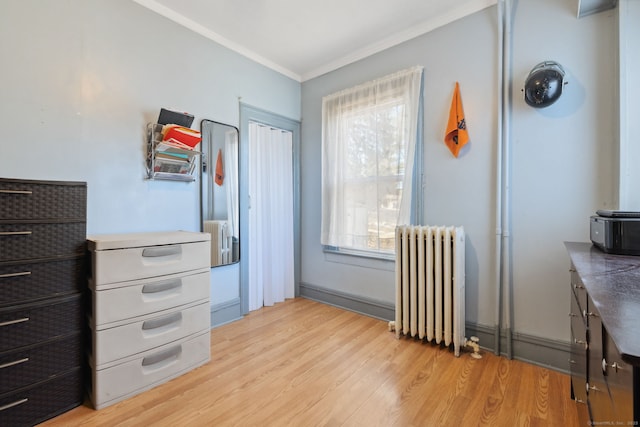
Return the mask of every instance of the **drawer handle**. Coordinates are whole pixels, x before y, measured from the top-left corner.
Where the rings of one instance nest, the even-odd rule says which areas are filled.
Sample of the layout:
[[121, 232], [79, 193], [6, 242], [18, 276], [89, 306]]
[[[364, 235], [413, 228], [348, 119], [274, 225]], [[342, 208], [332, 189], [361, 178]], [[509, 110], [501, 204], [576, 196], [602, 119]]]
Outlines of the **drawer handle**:
[[0, 323], [0, 327], [7, 326], [11, 325], [25, 322], [29, 321], [29, 318], [27, 317], [23, 318], [14, 320], [7, 321]]
[[32, 231], [11, 231], [7, 232], [0, 232], [0, 236], [4, 236], [21, 235], [31, 235], [32, 233]]
[[0, 193], [5, 194], [18, 194], [31, 195], [32, 193], [32, 191], [26, 190], [0, 190]]
[[0, 274], [0, 278], [6, 278], [22, 276], [26, 276], [31, 274], [31, 272], [29, 271], [23, 271], [25, 272], [10, 273], [4, 274]]
[[585, 350], [588, 350], [588, 344], [587, 342], [582, 340], [574, 339], [574, 343], [580, 345], [584, 345]]
[[0, 369], [8, 368], [9, 367], [24, 363], [29, 361], [29, 357], [17, 360], [0, 365]]
[[602, 360], [602, 369], [605, 374], [606, 374], [607, 368], [610, 367], [616, 371], [616, 372], [624, 370], [622, 365], [617, 362], [613, 362], [613, 363], [609, 365], [604, 357]]
[[173, 289], [180, 288], [182, 284], [181, 279], [172, 280], [155, 283], [149, 284], [144, 285], [142, 289], [142, 294], [151, 293], [157, 293], [162, 292]]
[[182, 319], [182, 313], [178, 312], [158, 319], [154, 319], [143, 322], [142, 329], [145, 330], [155, 329], [159, 328], [176, 323], [179, 323]]
[[584, 285], [577, 284], [573, 284], [574, 289], [585, 289]]
[[181, 345], [179, 345], [174, 347], [156, 354], [143, 358], [142, 365], [144, 367], [155, 365], [175, 359], [181, 354], [182, 349]]
[[11, 408], [22, 404], [27, 402], [29, 400], [26, 398], [19, 400], [12, 403], [7, 404], [3, 406], [0, 406], [0, 412]]
[[160, 247], [148, 248], [143, 249], [142, 256], [145, 257], [161, 257], [181, 254], [182, 250], [181, 246], [168, 246], [164, 247]]

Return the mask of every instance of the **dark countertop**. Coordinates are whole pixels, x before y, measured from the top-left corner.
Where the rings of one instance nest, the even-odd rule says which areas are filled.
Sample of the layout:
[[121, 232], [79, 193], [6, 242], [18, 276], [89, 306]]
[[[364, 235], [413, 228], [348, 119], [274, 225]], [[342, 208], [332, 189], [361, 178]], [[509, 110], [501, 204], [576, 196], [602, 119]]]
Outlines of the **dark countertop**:
[[623, 360], [640, 367], [640, 256], [627, 256], [607, 254], [588, 243], [564, 242], [572, 262], [584, 284], [587, 291], [600, 314], [602, 322], [621, 354]]

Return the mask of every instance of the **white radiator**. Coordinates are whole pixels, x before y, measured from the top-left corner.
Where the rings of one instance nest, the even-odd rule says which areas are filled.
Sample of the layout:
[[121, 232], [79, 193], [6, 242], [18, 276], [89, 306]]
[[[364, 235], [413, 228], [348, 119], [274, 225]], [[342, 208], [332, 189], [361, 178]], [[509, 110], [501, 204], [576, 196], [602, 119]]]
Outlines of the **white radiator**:
[[404, 335], [444, 344], [449, 347], [453, 343], [455, 356], [459, 356], [460, 350], [465, 344], [465, 236], [463, 227], [417, 226], [398, 226], [396, 230], [396, 298], [395, 324], [390, 323], [390, 328], [395, 328], [396, 336]]
[[231, 236], [227, 221], [213, 220], [206, 220], [204, 223], [204, 232], [211, 234], [211, 266], [216, 266], [230, 263], [231, 261], [232, 236]]

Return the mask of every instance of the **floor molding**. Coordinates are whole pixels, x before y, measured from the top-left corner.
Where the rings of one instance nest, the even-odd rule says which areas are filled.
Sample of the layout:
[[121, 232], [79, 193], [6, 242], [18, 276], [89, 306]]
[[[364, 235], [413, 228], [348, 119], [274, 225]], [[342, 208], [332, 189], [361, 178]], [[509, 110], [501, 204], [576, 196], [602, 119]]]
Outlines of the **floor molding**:
[[215, 328], [242, 318], [240, 306], [240, 298], [234, 298], [234, 299], [218, 304], [211, 306], [210, 313], [210, 318], [211, 328]]
[[308, 284], [300, 283], [300, 296], [302, 297], [331, 305], [383, 320], [392, 320], [395, 316], [395, 309], [394, 305], [372, 299], [365, 298], [342, 292], [314, 286]]

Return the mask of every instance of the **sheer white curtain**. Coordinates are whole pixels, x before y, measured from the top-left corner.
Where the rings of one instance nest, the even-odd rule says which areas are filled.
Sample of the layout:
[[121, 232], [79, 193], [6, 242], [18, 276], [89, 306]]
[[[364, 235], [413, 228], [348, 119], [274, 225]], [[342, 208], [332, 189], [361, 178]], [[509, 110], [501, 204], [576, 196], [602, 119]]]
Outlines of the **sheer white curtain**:
[[225, 172], [227, 208], [228, 214], [227, 216], [229, 229], [235, 239], [239, 239], [239, 220], [238, 207], [239, 205], [238, 194], [238, 134], [235, 130], [226, 132], [225, 137]]
[[249, 195], [250, 199], [249, 220], [249, 278], [249, 310], [255, 310], [263, 306], [268, 306], [294, 297], [293, 210], [293, 192], [292, 133], [255, 123], [249, 123]]
[[[391, 229], [400, 224], [409, 224], [411, 217], [413, 175], [419, 119], [423, 67], [416, 66], [367, 83], [324, 97], [322, 112], [322, 206], [321, 243], [330, 246], [366, 249], [366, 242], [360, 245], [356, 243], [364, 231], [385, 225]], [[371, 180], [377, 195], [365, 200], [363, 188], [371, 188]], [[354, 202], [359, 196], [364, 200]], [[373, 224], [370, 217], [375, 217]]]

